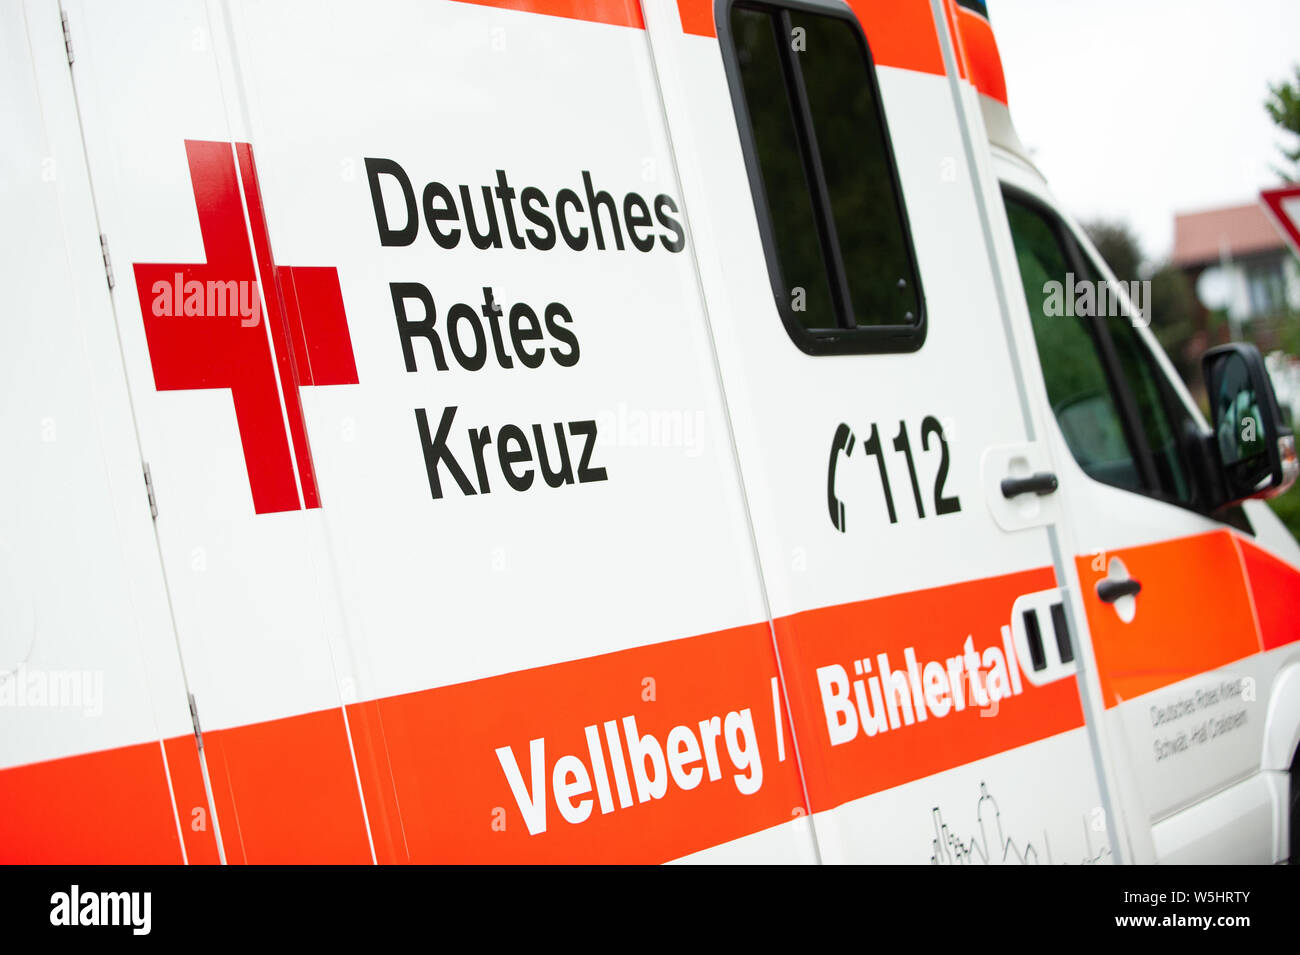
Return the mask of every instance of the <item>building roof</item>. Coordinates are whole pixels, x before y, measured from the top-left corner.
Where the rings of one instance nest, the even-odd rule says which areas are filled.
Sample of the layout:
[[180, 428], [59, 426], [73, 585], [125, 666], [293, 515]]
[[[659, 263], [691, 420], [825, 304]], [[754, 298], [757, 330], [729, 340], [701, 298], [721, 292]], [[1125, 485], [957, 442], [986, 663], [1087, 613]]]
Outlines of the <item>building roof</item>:
[[1175, 215], [1173, 264], [1184, 268], [1218, 262], [1225, 250], [1231, 257], [1236, 258], [1285, 248], [1285, 240], [1260, 203], [1242, 205]]

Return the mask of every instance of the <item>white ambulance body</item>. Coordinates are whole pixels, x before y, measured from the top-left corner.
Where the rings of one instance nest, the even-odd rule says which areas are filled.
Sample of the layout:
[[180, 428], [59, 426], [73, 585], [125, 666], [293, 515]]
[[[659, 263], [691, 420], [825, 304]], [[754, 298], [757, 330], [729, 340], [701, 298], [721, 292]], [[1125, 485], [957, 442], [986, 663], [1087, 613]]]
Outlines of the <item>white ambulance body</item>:
[[0, 858], [10, 862], [938, 862], [1280, 861], [1288, 856], [1291, 771], [1300, 739], [1300, 548], [1262, 502], [1210, 510], [1205, 468], [1179, 455], [1209, 428], [1142, 323], [1111, 322], [1059, 401], [1051, 327], [1029, 304], [1058, 251], [1073, 276], [1110, 277], [1014, 141], [992, 33], [977, 3], [857, 0], [495, 0], [356, 4], [61, 1], [0, 7], [5, 78], [3, 404], [7, 459], [0, 492]]

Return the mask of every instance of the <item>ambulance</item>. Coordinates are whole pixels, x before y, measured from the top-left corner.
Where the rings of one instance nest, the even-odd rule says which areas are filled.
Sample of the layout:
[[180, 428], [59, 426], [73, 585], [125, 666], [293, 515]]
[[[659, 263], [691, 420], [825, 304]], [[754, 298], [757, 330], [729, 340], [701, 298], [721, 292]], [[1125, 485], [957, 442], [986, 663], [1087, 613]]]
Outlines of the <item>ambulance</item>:
[[1296, 450], [1256, 350], [1232, 344], [1206, 354], [1207, 419], [1156, 344], [1143, 311], [1056, 202], [1016, 136], [988, 12], [979, 0], [226, 0], [13, 0], [0, 7], [3, 81], [3, 435], [0, 511], [0, 859], [10, 863], [1273, 863], [1295, 856], [1300, 705], [1300, 548], [1262, 500], [1295, 480]]

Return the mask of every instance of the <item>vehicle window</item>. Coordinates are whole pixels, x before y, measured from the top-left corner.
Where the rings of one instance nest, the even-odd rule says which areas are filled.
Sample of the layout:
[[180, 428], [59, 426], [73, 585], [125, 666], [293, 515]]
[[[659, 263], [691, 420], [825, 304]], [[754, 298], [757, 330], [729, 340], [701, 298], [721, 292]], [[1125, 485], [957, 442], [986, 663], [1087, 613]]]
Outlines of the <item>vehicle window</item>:
[[[1157, 486], [1154, 490], [1164, 497], [1180, 503], [1188, 503], [1192, 497], [1187, 468], [1180, 449], [1181, 429], [1171, 411], [1172, 401], [1163, 384], [1163, 375], [1148, 348], [1141, 339], [1128, 314], [1103, 317], [1109, 338], [1113, 344], [1123, 377], [1133, 395], [1136, 410], [1144, 433], [1151, 450]], [[1089, 262], [1085, 271], [1094, 282], [1098, 274]]]
[[[1185, 443], [1193, 421], [1171, 390], [1155, 358], [1111, 286], [1101, 298], [1101, 272], [1066, 231], [1058, 218], [1009, 189], [1004, 199], [1045, 382], [1053, 410], [1071, 452], [1085, 472], [1099, 481], [1187, 506], [1196, 506], [1196, 488], [1186, 457]], [[1090, 287], [1090, 309], [1085, 316], [1073, 305], [1084, 286]]]
[[1053, 302], [1052, 282], [1062, 289], [1068, 284], [1069, 257], [1054, 224], [1033, 207], [1007, 195], [1005, 202], [1024, 291], [1029, 307], [1037, 349], [1051, 406], [1070, 450], [1080, 467], [1096, 480], [1132, 491], [1142, 491], [1142, 481], [1130, 439], [1115, 403], [1089, 321], [1060, 313], [1059, 297]]
[[851, 312], [856, 325], [914, 324], [919, 310], [901, 222], [901, 212], [886, 153], [888, 145], [880, 132], [880, 111], [855, 32], [846, 21], [799, 12], [791, 12], [792, 30], [804, 29], [808, 55], [799, 55], [813, 126], [850, 293]]
[[919, 348], [924, 336], [923, 298], [896, 169], [866, 41], [851, 15], [822, 14], [768, 4], [744, 2], [733, 4], [728, 20], [732, 55], [727, 62], [776, 302], [791, 336], [805, 351], [898, 351]]
[[792, 289], [803, 288], [803, 307], [792, 312], [803, 327], [829, 329], [839, 325], [832, 301], [826, 266], [828, 251], [823, 248], [812, 201], [812, 193], [799, 151], [790, 147], [798, 142], [792, 110], [785, 89], [776, 35], [770, 15], [736, 6], [731, 16], [751, 122], [777, 248], [783, 296], [788, 302], [793, 299]]

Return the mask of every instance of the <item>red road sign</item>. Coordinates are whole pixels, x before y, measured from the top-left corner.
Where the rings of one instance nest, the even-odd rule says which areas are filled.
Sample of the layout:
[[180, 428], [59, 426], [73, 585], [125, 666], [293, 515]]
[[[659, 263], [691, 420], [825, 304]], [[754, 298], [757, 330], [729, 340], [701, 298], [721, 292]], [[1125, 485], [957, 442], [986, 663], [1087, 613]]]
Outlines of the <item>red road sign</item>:
[[1261, 191], [1261, 199], [1285, 235], [1295, 255], [1300, 256], [1300, 184], [1293, 184], [1282, 188]]

